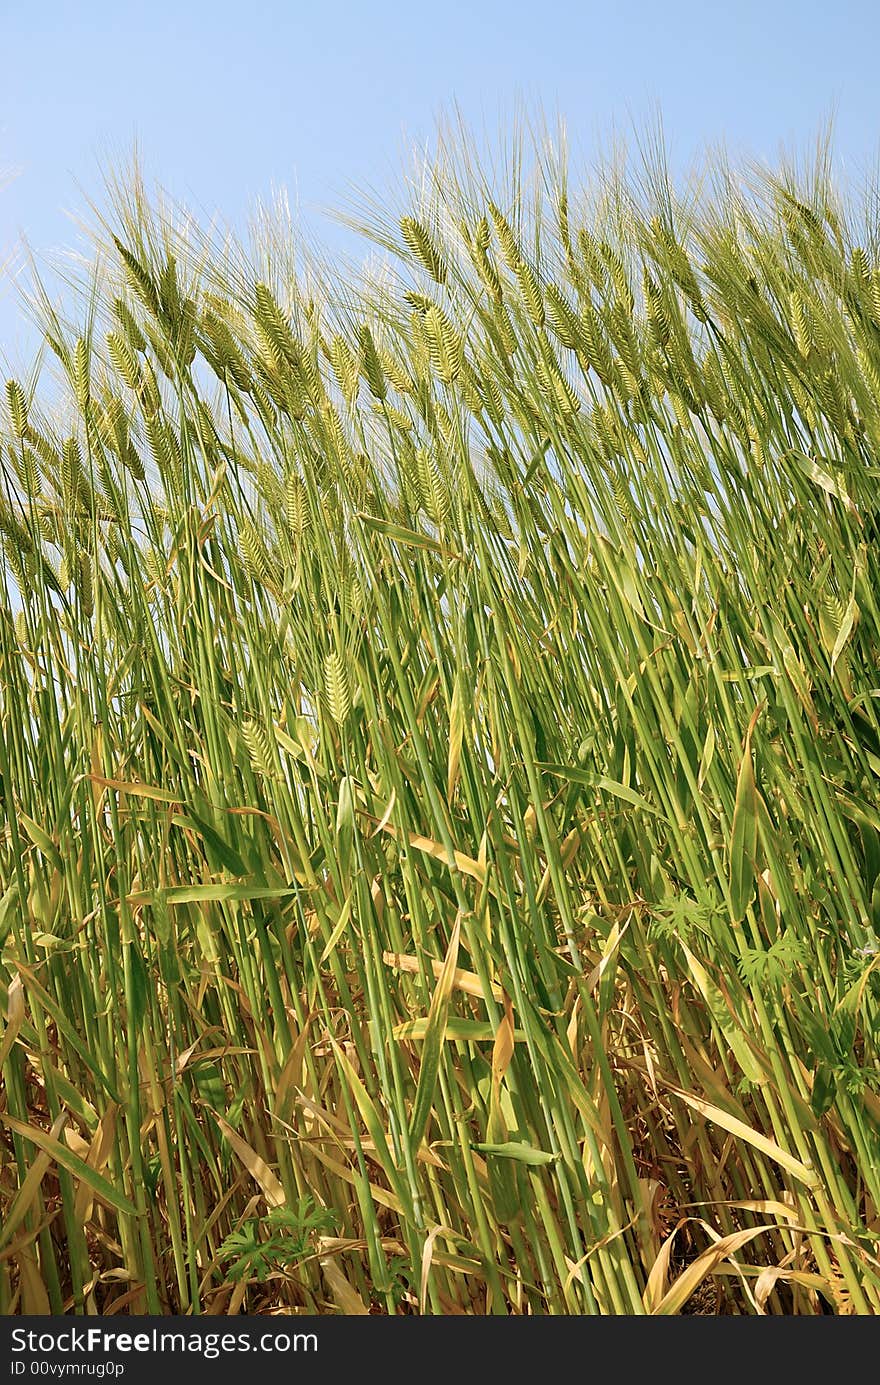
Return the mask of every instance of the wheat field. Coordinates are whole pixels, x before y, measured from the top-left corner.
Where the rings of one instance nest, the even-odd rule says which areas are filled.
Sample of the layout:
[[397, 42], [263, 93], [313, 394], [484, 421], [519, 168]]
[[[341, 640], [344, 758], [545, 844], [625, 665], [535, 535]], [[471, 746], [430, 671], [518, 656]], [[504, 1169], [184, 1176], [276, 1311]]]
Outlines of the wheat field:
[[249, 242], [223, 237], [147, 194], [135, 171], [120, 180], [65, 312], [35, 290], [43, 353], [37, 369], [7, 383], [0, 446], [3, 598], [0, 613], [0, 1313], [874, 1314], [880, 1304], [880, 725], [878, 572], [880, 439], [880, 203], [837, 191], [823, 153], [804, 172], [710, 163], [710, 176], [675, 187], [659, 158], [581, 178], [543, 141], [514, 140], [493, 170], [456, 137], [387, 205], [353, 205], [366, 265], [308, 254], [280, 208], [261, 213]]

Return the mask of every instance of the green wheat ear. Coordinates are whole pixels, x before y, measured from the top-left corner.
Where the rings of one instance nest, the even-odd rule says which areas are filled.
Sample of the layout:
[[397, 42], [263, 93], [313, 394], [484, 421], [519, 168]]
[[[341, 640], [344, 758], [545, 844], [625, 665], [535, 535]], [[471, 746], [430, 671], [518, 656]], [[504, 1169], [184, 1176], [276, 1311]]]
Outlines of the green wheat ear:
[[521, 255], [517, 239], [507, 219], [494, 203], [489, 203], [489, 210], [492, 221], [503, 259], [511, 271], [515, 271], [517, 266], [521, 261]]
[[384, 349], [379, 352], [381, 365], [386, 378], [397, 392], [403, 394], [413, 394], [413, 382], [404, 365], [393, 356], [390, 351]]
[[6, 382], [6, 392], [9, 411], [15, 436], [20, 440], [24, 438], [27, 430], [27, 419], [28, 413], [27, 404], [24, 393], [19, 383], [13, 379]]
[[147, 340], [125, 300], [117, 298], [113, 304], [113, 312], [131, 348], [136, 352], [145, 353], [147, 349]]
[[555, 284], [550, 283], [546, 291], [546, 300], [547, 314], [552, 328], [564, 346], [571, 350], [577, 350], [581, 342], [580, 324], [575, 310], [561, 289]]
[[345, 338], [337, 333], [330, 344], [329, 349], [330, 361], [339, 387], [344, 397], [349, 404], [353, 403], [358, 393], [360, 372], [358, 364]]
[[12, 459], [14, 468], [26, 495], [34, 499], [40, 498], [43, 489], [36, 455], [28, 446], [22, 445], [20, 453], [14, 453]]
[[328, 709], [331, 717], [338, 726], [343, 726], [351, 709], [351, 693], [348, 672], [339, 653], [334, 650], [326, 656], [324, 664], [324, 690]]
[[387, 385], [381, 363], [369, 325], [363, 324], [360, 330], [361, 362], [361, 369], [370, 391], [379, 401], [384, 401], [387, 396]]
[[514, 269], [528, 314], [533, 324], [537, 327], [543, 326], [544, 320], [544, 309], [542, 293], [536, 276], [530, 265], [525, 260], [517, 259]]
[[287, 525], [292, 536], [298, 545], [310, 526], [311, 516], [307, 490], [304, 481], [296, 473], [291, 473], [286, 480], [284, 497]]
[[211, 348], [211, 353], [203, 352], [217, 374], [222, 379], [231, 379], [238, 389], [249, 392], [252, 386], [251, 377], [244, 355], [229, 326], [212, 310], [208, 309], [203, 315], [201, 328]]
[[274, 781], [280, 778], [276, 765], [270, 738], [265, 727], [253, 719], [246, 719], [241, 726], [242, 736], [247, 747], [252, 767], [257, 774], [269, 781]]
[[484, 286], [496, 301], [500, 301], [503, 295], [502, 284], [497, 271], [488, 254], [488, 250], [491, 243], [491, 229], [488, 221], [484, 216], [478, 223], [473, 239], [466, 239], [468, 252], [480, 278]]
[[114, 235], [113, 241], [122, 260], [126, 275], [135, 294], [154, 316], [158, 317], [161, 311], [161, 300], [157, 286], [149, 272], [140, 262], [133, 252]]
[[286, 319], [268, 286], [259, 282], [255, 286], [254, 323], [265, 354], [276, 370], [280, 372], [289, 367], [295, 370], [299, 357], [299, 350]]
[[435, 523], [442, 526], [448, 519], [451, 512], [452, 498], [447, 482], [436, 456], [427, 449], [419, 449], [416, 459], [423, 502], [428, 513]]
[[90, 354], [88, 346], [84, 338], [80, 337], [76, 343], [74, 358], [74, 369], [73, 376], [75, 393], [80, 410], [85, 416], [89, 409], [91, 390]]
[[809, 356], [815, 345], [813, 329], [809, 309], [797, 290], [793, 290], [789, 297], [790, 320], [794, 337], [799, 353], [805, 358]]
[[440, 251], [427, 229], [419, 222], [412, 217], [406, 216], [401, 219], [401, 231], [406, 245], [422, 266], [439, 285], [446, 284], [447, 270]]
[[461, 373], [464, 363], [464, 350], [462, 341], [449, 319], [439, 306], [432, 304], [424, 314], [424, 325], [429, 345], [430, 360], [437, 374], [444, 384], [450, 385]]
[[241, 548], [241, 556], [246, 570], [252, 581], [260, 585], [268, 585], [270, 581], [270, 564], [262, 534], [252, 520], [245, 520], [241, 526], [239, 537]]
[[117, 373], [131, 390], [137, 393], [143, 388], [143, 377], [139, 363], [135, 354], [125, 337], [115, 333], [109, 333], [107, 339], [107, 343], [110, 359]]

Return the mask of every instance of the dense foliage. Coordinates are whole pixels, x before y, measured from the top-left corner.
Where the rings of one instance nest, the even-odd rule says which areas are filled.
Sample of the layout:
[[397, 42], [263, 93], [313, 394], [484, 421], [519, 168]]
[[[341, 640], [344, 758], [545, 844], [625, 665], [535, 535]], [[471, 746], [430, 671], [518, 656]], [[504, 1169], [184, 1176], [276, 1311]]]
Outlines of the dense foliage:
[[638, 180], [604, 174], [593, 191], [570, 188], [562, 160], [544, 151], [489, 179], [461, 146], [442, 152], [400, 220], [370, 211], [371, 273], [305, 264], [283, 219], [264, 216], [251, 247], [231, 246], [148, 204], [135, 178], [118, 193], [76, 325], [39, 300], [47, 361], [32, 382], [9, 381], [2, 447], [0, 663], [0, 1005], [0, 1312], [873, 1313], [880, 1303], [880, 1103], [878, 1051], [880, 872], [877, 503], [880, 439], [880, 225], [873, 201], [860, 224], [821, 168], [803, 177], [716, 170], [715, 188], [675, 196], [657, 164]]

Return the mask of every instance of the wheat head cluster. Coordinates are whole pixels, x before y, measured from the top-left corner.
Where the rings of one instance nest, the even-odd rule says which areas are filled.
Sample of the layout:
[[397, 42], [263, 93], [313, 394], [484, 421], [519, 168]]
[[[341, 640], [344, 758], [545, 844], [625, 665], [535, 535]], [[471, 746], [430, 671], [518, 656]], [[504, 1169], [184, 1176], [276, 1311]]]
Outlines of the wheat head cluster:
[[840, 193], [823, 152], [804, 170], [712, 163], [705, 177], [674, 185], [659, 156], [577, 178], [558, 149], [512, 138], [503, 157], [481, 164], [464, 138], [447, 140], [398, 201], [352, 205], [362, 251], [330, 261], [307, 248], [280, 206], [261, 211], [249, 240], [223, 236], [148, 194], [135, 171], [119, 180], [63, 311], [37, 282], [30, 299], [43, 347], [36, 367], [7, 381], [0, 439], [0, 1072], [0, 1313], [874, 1314], [880, 1304], [880, 727], [878, 570], [880, 446], [880, 224], [877, 197]]

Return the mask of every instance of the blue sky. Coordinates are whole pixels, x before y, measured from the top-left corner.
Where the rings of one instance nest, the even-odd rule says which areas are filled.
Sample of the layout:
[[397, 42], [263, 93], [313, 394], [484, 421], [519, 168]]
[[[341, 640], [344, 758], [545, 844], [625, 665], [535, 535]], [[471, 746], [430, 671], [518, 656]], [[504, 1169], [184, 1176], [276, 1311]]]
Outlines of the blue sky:
[[[0, 262], [24, 233], [39, 258], [76, 246], [79, 232], [69, 217], [101, 192], [101, 169], [124, 159], [137, 139], [147, 173], [202, 212], [240, 225], [254, 199], [284, 184], [308, 225], [332, 245], [341, 232], [319, 224], [320, 208], [340, 201], [349, 185], [391, 186], [408, 147], [429, 138], [439, 116], [456, 101], [469, 122], [492, 137], [519, 103], [564, 116], [572, 143], [589, 156], [613, 129], [627, 135], [660, 112], [676, 164], [684, 163], [707, 144], [723, 140], [732, 148], [772, 159], [781, 146], [805, 149], [833, 113], [842, 172], [858, 179], [873, 165], [880, 141], [880, 106], [877, 101], [880, 10], [872, 1], [708, 0], [605, 0], [473, 1], [309, 4], [263, 0], [170, 0], [21, 4], [0, 3], [0, 168], [18, 173], [0, 192]], [[0, 288], [0, 356], [16, 354], [31, 343], [8, 285]]]

